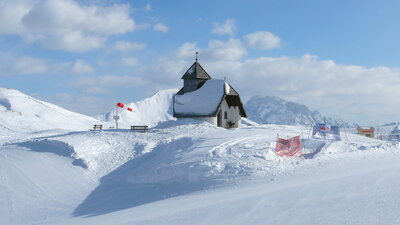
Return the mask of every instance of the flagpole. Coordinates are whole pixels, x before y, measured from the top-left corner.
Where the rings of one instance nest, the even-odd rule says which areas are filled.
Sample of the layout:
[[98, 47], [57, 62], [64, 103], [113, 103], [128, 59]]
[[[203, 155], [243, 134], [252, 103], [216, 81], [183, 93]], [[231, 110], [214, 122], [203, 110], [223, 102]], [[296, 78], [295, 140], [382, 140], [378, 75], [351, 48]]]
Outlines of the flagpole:
[[348, 142], [348, 138], [347, 133], [344, 125], [343, 128], [345, 132], [346, 139]]
[[116, 107], [116, 115], [115, 119], [116, 125], [116, 129], [118, 129], [118, 118], [117, 120], [118, 116], [118, 107]]
[[313, 129], [315, 125], [315, 121], [312, 121], [312, 125], [311, 125], [309, 134], [308, 138], [309, 140]]

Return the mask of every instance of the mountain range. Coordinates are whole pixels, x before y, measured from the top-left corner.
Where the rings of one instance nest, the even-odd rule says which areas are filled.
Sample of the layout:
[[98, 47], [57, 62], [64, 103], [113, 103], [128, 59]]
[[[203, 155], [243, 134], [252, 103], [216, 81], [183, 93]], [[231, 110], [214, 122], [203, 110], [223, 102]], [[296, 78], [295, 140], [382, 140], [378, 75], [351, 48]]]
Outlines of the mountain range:
[[[24, 131], [36, 131], [50, 129], [83, 130], [89, 129], [95, 124], [104, 124], [104, 127], [115, 127], [113, 116], [117, 113], [115, 108], [94, 118], [64, 109], [56, 105], [39, 100], [14, 89], [0, 88], [0, 126], [3, 130]], [[251, 121], [262, 124], [298, 125], [309, 126], [315, 122], [324, 122], [331, 124], [344, 125], [351, 128], [355, 125], [333, 118], [324, 116], [316, 110], [312, 111], [306, 106], [298, 103], [287, 101], [278, 97], [266, 96], [254, 96], [246, 102], [245, 107], [248, 116], [246, 124], [251, 124]], [[131, 103], [127, 103], [126, 106], [132, 108], [133, 112], [123, 109], [118, 109], [118, 115], [120, 116], [119, 125], [120, 128], [128, 128], [132, 125], [147, 125], [151, 127], [156, 126], [158, 123], [175, 119], [172, 115], [172, 97], [179, 90], [175, 89], [170, 89], [166, 90], [162, 90], [147, 98], [137, 102]]]
[[336, 118], [334, 118], [322, 115], [321, 113], [315, 110], [311, 110], [305, 105], [285, 100], [281, 98], [272, 96], [252, 96], [245, 104], [245, 108], [247, 112], [249, 119], [258, 123], [263, 124], [270, 124], [293, 125], [310, 126], [315, 123], [322, 122], [333, 125], [344, 125], [347, 127], [354, 127], [355, 125]]

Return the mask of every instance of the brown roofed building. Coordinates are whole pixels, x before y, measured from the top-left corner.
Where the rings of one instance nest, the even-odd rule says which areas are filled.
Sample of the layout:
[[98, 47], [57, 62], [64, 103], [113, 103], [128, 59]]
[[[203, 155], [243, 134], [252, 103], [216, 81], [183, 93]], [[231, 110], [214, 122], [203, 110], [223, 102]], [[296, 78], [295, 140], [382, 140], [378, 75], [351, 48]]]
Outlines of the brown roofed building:
[[375, 135], [375, 131], [374, 127], [367, 128], [363, 128], [359, 127], [357, 129], [357, 133], [360, 135], [372, 138], [376, 137], [373, 135]]

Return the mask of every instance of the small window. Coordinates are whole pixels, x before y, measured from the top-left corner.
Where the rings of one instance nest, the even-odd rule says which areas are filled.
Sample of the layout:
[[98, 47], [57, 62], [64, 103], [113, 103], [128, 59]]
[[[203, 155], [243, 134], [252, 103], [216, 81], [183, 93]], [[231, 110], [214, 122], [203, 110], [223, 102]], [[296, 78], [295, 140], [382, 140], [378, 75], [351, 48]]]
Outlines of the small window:
[[226, 110], [224, 113], [224, 119], [227, 119], [228, 115]]

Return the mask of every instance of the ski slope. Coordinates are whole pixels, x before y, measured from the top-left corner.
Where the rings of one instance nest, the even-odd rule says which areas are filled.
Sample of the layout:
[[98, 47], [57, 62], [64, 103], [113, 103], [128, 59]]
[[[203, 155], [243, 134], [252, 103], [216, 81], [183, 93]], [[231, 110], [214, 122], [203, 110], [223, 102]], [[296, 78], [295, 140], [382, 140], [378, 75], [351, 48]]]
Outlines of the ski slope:
[[183, 195], [107, 214], [85, 218], [81, 217], [65, 221], [59, 224], [109, 224], [124, 225], [147, 224], [151, 225], [162, 224], [214, 224], [218, 225], [231, 224], [276, 224], [299, 225], [322, 224], [358, 224], [369, 225], [386, 224], [397, 224], [400, 219], [399, 210], [399, 204], [400, 198], [398, 194], [400, 184], [399, 177], [399, 155], [384, 154], [379, 156], [373, 155], [338, 162], [314, 169], [302, 170], [290, 176], [276, 177], [272, 179], [265, 179], [221, 187], [210, 190]]
[[[128, 111], [121, 112], [121, 128], [145, 124], [151, 127], [149, 133], [139, 133], [124, 129], [109, 129], [89, 131], [93, 123], [107, 125], [113, 114], [112, 110], [101, 121], [68, 111], [52, 104], [40, 101], [12, 89], [0, 89], [0, 224], [14, 225], [29, 224], [225, 224], [398, 224], [399, 219], [400, 187], [400, 151], [399, 144], [360, 136], [348, 133], [339, 141], [314, 140], [309, 137], [310, 128], [298, 126], [274, 125], [260, 125], [244, 118], [244, 128], [226, 130], [197, 120], [172, 118], [170, 99], [177, 90], [162, 91], [145, 100], [127, 105], [137, 111], [132, 114]], [[301, 135], [304, 156], [295, 158], [281, 158], [274, 154], [276, 136], [284, 137]]]
[[53, 129], [76, 130], [88, 130], [95, 124], [100, 122], [93, 118], [84, 115], [69, 111], [53, 104], [38, 100], [19, 91], [14, 89], [0, 88], [0, 135], [3, 136], [9, 132], [32, 132]]
[[320, 141], [309, 140], [306, 128], [280, 125], [258, 125], [228, 130], [211, 126], [206, 123], [188, 119], [161, 123], [148, 133], [136, 133], [126, 130], [78, 131], [57, 134], [44, 132], [37, 136], [30, 136], [14, 141], [2, 142], [0, 149], [0, 200], [5, 203], [0, 208], [0, 224], [322, 224], [396, 224], [399, 199], [396, 194], [399, 190], [399, 148], [396, 144], [349, 134], [349, 140], [325, 143], [318, 153], [309, 157], [289, 158], [279, 158], [273, 153], [277, 132], [281, 136], [302, 135], [305, 153], [313, 153], [320, 145]]

